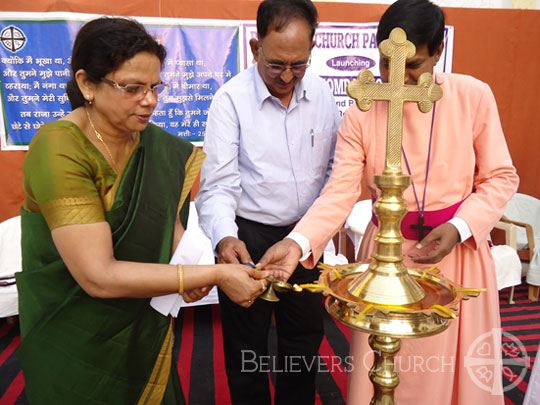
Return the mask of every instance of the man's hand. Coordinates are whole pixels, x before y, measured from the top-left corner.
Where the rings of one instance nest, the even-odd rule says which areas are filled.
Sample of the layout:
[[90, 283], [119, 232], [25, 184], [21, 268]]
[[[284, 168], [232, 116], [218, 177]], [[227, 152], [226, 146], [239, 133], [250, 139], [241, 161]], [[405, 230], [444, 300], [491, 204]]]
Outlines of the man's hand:
[[218, 258], [217, 263], [232, 264], [237, 264], [252, 263], [252, 260], [247, 250], [245, 243], [240, 240], [236, 238], [231, 236], [227, 236], [220, 240], [217, 246]]
[[408, 252], [408, 256], [416, 263], [431, 264], [438, 263], [447, 255], [451, 252], [454, 247], [460, 240], [460, 236], [458, 230], [451, 223], [444, 223], [434, 229], [415, 247]]
[[296, 242], [289, 238], [285, 238], [284, 240], [278, 242], [269, 248], [261, 259], [257, 265], [257, 267], [270, 271], [273, 277], [277, 278], [283, 281], [287, 281], [297, 266], [302, 255], [302, 251], [300, 247]]

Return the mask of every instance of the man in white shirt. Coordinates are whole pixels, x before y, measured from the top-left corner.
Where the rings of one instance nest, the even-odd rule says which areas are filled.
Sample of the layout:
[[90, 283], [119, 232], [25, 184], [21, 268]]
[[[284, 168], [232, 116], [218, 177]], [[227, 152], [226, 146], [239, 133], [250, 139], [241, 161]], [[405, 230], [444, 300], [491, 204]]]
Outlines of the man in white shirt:
[[[210, 107], [204, 144], [207, 157], [202, 169], [200, 191], [195, 200], [202, 228], [212, 241], [220, 263], [256, 263], [270, 246], [288, 234], [319, 194], [330, 172], [340, 116], [329, 87], [321, 78], [307, 71], [317, 22], [317, 10], [310, 0], [264, 0], [259, 7], [257, 17], [258, 39], [251, 39], [250, 46], [257, 63], [232, 79], [217, 92]], [[275, 404], [295, 403], [302, 404], [313, 403], [315, 398], [315, 377], [318, 366], [318, 349], [323, 336], [321, 297], [307, 293], [278, 295], [281, 301], [274, 303], [258, 299], [247, 309], [232, 303], [224, 294], [220, 294], [226, 367], [233, 404], [270, 404], [268, 371], [276, 371]], [[273, 312], [276, 320], [278, 339], [278, 357], [268, 358], [268, 334]], [[318, 273], [299, 266], [290, 279], [290, 283], [306, 283], [318, 279]]]

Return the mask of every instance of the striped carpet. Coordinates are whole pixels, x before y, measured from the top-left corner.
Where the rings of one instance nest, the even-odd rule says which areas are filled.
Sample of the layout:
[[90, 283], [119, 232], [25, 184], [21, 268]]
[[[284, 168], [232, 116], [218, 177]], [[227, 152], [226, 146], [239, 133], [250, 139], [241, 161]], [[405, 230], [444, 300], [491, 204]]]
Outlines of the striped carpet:
[[521, 405], [523, 401], [537, 352], [540, 339], [540, 301], [532, 302], [528, 299], [528, 287], [523, 284], [515, 289], [514, 304], [508, 304], [509, 288], [500, 292], [500, 306], [502, 326], [503, 358], [503, 386], [505, 390], [505, 405]]
[[[200, 405], [227, 405], [231, 403], [225, 373], [218, 305], [185, 308], [176, 322], [175, 356], [179, 358], [178, 364], [185, 365], [189, 363], [190, 367], [178, 367], [185, 395], [189, 404]], [[527, 287], [523, 285], [516, 288], [514, 305], [508, 305], [508, 290], [500, 292], [503, 330], [503, 350], [505, 401], [507, 405], [520, 405], [523, 400], [540, 339], [540, 302], [532, 302], [527, 299]], [[347, 359], [348, 353], [349, 329], [333, 321], [331, 317], [325, 316], [325, 337], [320, 349], [319, 372], [317, 382], [317, 404], [330, 405], [346, 404]], [[3, 318], [0, 322], [0, 405], [28, 403], [24, 394], [24, 379], [16, 358], [16, 354], [20, 341], [18, 326], [9, 324]], [[275, 353], [276, 348], [275, 330], [271, 330], [269, 353]]]

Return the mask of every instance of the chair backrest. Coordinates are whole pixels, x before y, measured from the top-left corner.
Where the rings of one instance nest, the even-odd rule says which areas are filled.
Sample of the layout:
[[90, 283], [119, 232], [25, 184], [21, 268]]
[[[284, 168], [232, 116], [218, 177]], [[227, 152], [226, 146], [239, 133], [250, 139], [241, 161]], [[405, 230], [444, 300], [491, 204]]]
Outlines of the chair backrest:
[[[508, 203], [505, 212], [506, 217], [512, 220], [530, 224], [534, 230], [535, 241], [540, 239], [540, 200], [534, 197], [524, 194], [516, 193]], [[517, 232], [517, 247], [520, 249], [527, 245], [527, 237], [525, 229], [520, 226]]]
[[16, 216], [0, 223], [0, 277], [12, 276], [16, 272], [22, 270], [21, 245], [21, 227], [20, 216]]
[[[509, 246], [517, 252], [517, 236], [518, 228], [515, 224], [499, 221], [494, 225], [494, 230], [499, 229], [504, 231], [505, 237], [504, 244]], [[494, 241], [496, 245], [498, 245], [497, 241], [501, 241], [498, 239]], [[491, 233], [488, 237], [491, 241]]]

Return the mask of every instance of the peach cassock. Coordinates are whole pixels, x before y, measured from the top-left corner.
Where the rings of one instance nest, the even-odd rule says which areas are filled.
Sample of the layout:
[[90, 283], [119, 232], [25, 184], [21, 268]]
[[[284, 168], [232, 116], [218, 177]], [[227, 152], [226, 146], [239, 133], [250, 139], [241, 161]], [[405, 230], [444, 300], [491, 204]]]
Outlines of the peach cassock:
[[[405, 103], [403, 130], [403, 148], [407, 156], [421, 208], [423, 201], [431, 124], [434, 119], [429, 172], [425, 202], [425, 212], [444, 209], [463, 200], [455, 215], [466, 221], [472, 233], [471, 237], [457, 246], [438, 264], [444, 276], [466, 287], [488, 289], [480, 297], [462, 302], [459, 316], [447, 330], [436, 336], [418, 339], [404, 339], [396, 361], [401, 381], [396, 390], [396, 401], [399, 405], [446, 404], [503, 404], [501, 373], [501, 337], [498, 297], [494, 265], [487, 241], [490, 230], [503, 214], [507, 202], [515, 192], [519, 181], [508, 150], [500, 122], [495, 99], [488, 85], [469, 76], [454, 74], [437, 74], [436, 80], [443, 90], [443, 98], [436, 103], [435, 113], [422, 114], [414, 103]], [[339, 230], [361, 193], [361, 180], [365, 169], [367, 186], [374, 197], [378, 191], [373, 183], [373, 175], [382, 173], [385, 161], [387, 102], [376, 102], [368, 112], [362, 112], [353, 105], [346, 113], [338, 133], [333, 174], [321, 195], [293, 230], [309, 238], [313, 254], [302, 264], [312, 268], [321, 255], [328, 240]], [[374, 391], [367, 373], [373, 361], [367, 341], [367, 334], [352, 331], [351, 343], [352, 368], [349, 378], [348, 405], [368, 404]], [[367, 260], [372, 252], [376, 227], [370, 222], [360, 250], [360, 258]], [[416, 240], [406, 240], [402, 248], [407, 266], [419, 268], [432, 267], [413, 264], [406, 256], [407, 251], [415, 248]], [[418, 211], [412, 186], [405, 190], [404, 195], [409, 211]], [[402, 158], [403, 172], [407, 174], [406, 164]]]

